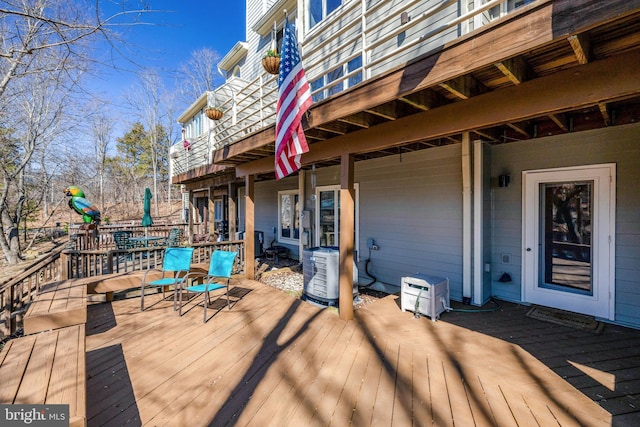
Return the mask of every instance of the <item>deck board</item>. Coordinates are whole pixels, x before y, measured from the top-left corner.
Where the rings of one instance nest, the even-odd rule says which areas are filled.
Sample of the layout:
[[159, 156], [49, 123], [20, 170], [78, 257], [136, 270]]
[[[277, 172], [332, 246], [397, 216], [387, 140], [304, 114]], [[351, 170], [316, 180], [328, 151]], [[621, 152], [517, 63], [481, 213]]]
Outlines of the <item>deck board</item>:
[[3, 361], [0, 365], [0, 402], [14, 404], [69, 404], [70, 426], [85, 425], [86, 415], [86, 394], [85, 329], [83, 324], [27, 336], [9, 341], [3, 351]]
[[53, 282], [43, 286], [25, 314], [23, 326], [25, 335], [86, 323], [87, 315], [86, 307], [87, 295], [87, 288], [85, 279], [72, 280]]
[[[204, 325], [200, 306], [179, 317], [172, 309], [172, 301], [162, 302], [141, 314], [137, 297], [89, 307], [87, 347], [89, 425], [220, 425], [303, 426], [345, 425], [436, 426], [456, 425], [485, 426], [519, 425], [610, 426], [616, 413], [623, 420], [634, 420], [635, 411], [623, 411], [626, 386], [630, 390], [640, 389], [640, 375], [631, 341], [640, 338], [640, 331], [612, 328], [614, 335], [589, 335], [524, 317], [525, 308], [512, 304], [497, 313], [473, 314], [445, 313], [438, 322], [401, 312], [395, 297], [388, 297], [355, 312], [356, 320], [346, 323], [328, 310], [321, 310], [254, 281], [238, 280], [237, 285], [250, 290], [229, 311], [224, 308]], [[592, 399], [609, 376], [579, 369], [568, 361], [587, 365], [594, 363], [615, 377], [611, 412]], [[624, 352], [619, 358], [606, 350], [608, 343]], [[580, 351], [571, 357], [572, 341]], [[570, 374], [565, 380], [553, 369]]]
[[314, 379], [316, 373], [315, 368], [322, 353], [320, 350], [333, 345], [335, 329], [344, 325], [329, 320], [333, 316], [329, 315], [322, 317], [321, 329], [314, 335], [309, 334], [307, 338], [292, 355], [293, 362], [290, 369], [283, 371], [281, 383], [285, 393], [280, 394], [275, 391], [272, 395], [270, 406], [278, 406], [275, 414], [271, 417], [262, 414], [253, 416], [265, 420], [268, 426], [276, 427], [282, 424], [281, 420], [290, 418], [299, 403], [298, 398], [306, 388], [306, 385]]

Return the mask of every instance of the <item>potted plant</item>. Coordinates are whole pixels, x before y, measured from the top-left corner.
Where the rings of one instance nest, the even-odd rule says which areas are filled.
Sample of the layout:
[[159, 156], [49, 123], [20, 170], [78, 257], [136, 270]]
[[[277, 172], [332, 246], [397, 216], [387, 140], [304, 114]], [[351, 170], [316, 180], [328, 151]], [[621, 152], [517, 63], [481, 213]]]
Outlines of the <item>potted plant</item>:
[[209, 119], [213, 120], [217, 120], [221, 119], [223, 115], [223, 111], [221, 108], [209, 105], [205, 110], [205, 113]]
[[263, 58], [262, 63], [263, 67], [268, 73], [276, 75], [279, 74], [280, 58], [280, 54], [274, 49], [269, 49]]

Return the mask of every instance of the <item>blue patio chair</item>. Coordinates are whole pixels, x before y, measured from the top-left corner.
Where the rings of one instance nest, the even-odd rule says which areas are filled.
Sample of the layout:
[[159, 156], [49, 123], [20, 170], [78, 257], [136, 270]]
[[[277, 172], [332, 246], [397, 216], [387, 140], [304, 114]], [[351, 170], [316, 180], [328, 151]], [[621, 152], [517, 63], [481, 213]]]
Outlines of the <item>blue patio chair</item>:
[[[151, 269], [146, 271], [143, 277], [141, 285], [141, 311], [144, 311], [144, 293], [145, 287], [162, 287], [163, 301], [165, 298], [165, 291], [168, 286], [174, 286], [174, 312], [176, 309], [176, 304], [177, 298], [176, 294], [177, 290], [186, 279], [190, 269], [194, 248], [175, 248], [171, 247], [165, 249], [162, 269]], [[162, 278], [157, 280], [147, 281], [147, 275], [154, 271], [162, 271]]]
[[[227, 306], [230, 311], [229, 290], [230, 280], [237, 252], [215, 250], [212, 255], [208, 272], [206, 274], [190, 273], [189, 278], [198, 278], [201, 283], [185, 287], [179, 292], [180, 296], [179, 305], [179, 314], [182, 315], [182, 290], [192, 293], [200, 294], [204, 294], [204, 299], [203, 303], [204, 309], [204, 315], [203, 322], [206, 323], [207, 319], [207, 308], [210, 303], [210, 299], [209, 292], [226, 288]], [[187, 281], [182, 283], [188, 283]]]
[[165, 246], [172, 247], [176, 247], [180, 246], [183, 236], [183, 231], [179, 228], [172, 228], [169, 232], [167, 237], [164, 243]]

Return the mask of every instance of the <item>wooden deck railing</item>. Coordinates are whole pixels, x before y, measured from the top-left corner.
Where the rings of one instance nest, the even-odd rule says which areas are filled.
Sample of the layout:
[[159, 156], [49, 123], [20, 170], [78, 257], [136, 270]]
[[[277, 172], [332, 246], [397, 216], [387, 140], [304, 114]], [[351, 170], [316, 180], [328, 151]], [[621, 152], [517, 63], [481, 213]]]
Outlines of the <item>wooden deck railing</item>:
[[0, 285], [0, 338], [14, 333], [28, 304], [32, 301], [42, 285], [62, 278], [64, 269], [61, 255], [66, 246], [62, 245], [55, 249], [45, 257], [8, 282]]
[[166, 237], [172, 228], [178, 228], [185, 232], [187, 227], [186, 223], [164, 224], [155, 224], [149, 227], [142, 227], [139, 220], [136, 224], [122, 224], [101, 225], [97, 231], [80, 229], [77, 224], [73, 225], [69, 230], [69, 244], [70, 248], [77, 250], [98, 249], [102, 250], [115, 248], [113, 233], [117, 231], [131, 231], [133, 236], [159, 236]]
[[[43, 285], [58, 280], [99, 276], [112, 273], [129, 272], [161, 267], [165, 248], [161, 246], [125, 250], [103, 249], [76, 250], [61, 246], [46, 257], [10, 281], [0, 286], [0, 338], [13, 334], [17, 329], [28, 306]], [[238, 251], [237, 273], [244, 271], [245, 261], [244, 241], [209, 242], [194, 244], [193, 263], [205, 263], [209, 261], [213, 251], [217, 249], [234, 251]]]

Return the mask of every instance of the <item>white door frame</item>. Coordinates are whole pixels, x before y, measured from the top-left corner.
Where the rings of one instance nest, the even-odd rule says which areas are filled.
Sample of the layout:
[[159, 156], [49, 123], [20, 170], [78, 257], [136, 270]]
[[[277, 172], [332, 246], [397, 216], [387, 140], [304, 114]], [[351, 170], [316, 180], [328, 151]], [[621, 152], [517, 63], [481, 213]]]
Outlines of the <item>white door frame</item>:
[[[522, 301], [528, 302], [596, 316], [613, 320], [615, 316], [615, 212], [616, 164], [604, 164], [526, 171], [522, 172], [523, 197], [522, 206]], [[540, 206], [540, 183], [564, 182], [573, 180], [589, 180], [594, 182], [592, 234], [592, 281], [593, 291], [592, 295], [573, 294], [558, 290], [543, 288], [538, 286], [539, 280]]]

